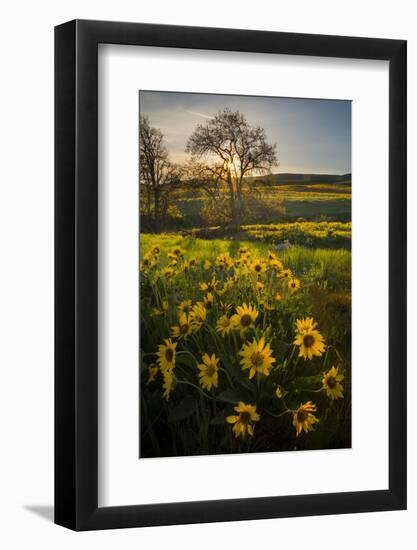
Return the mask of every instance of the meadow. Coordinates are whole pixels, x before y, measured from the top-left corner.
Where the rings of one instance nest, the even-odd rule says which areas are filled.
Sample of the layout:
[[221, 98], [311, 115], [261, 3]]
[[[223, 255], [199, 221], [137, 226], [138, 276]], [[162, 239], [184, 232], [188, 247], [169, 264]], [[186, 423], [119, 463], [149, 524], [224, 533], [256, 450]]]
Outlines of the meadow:
[[[279, 185], [273, 184], [258, 184], [253, 186], [253, 194], [262, 198], [262, 202], [267, 205], [278, 204], [281, 210], [279, 215], [267, 209], [262, 212], [262, 222], [267, 223], [281, 223], [301, 221], [326, 221], [351, 222], [351, 186], [349, 181], [348, 183], [283, 184]], [[207, 195], [200, 189], [178, 189], [170, 198], [177, 215], [166, 227], [167, 230], [186, 229], [205, 226], [203, 211], [208, 199]]]
[[[171, 233], [140, 234], [141, 274], [141, 457], [169, 456], [350, 447], [350, 315], [351, 277], [350, 224], [335, 222], [298, 222], [242, 227], [239, 233], [216, 238], [220, 228]], [[343, 233], [344, 245], [318, 248], [314, 239], [332, 239], [337, 232]], [[288, 235], [300, 243], [278, 251], [276, 244]], [[206, 238], [197, 237], [200, 231]]]

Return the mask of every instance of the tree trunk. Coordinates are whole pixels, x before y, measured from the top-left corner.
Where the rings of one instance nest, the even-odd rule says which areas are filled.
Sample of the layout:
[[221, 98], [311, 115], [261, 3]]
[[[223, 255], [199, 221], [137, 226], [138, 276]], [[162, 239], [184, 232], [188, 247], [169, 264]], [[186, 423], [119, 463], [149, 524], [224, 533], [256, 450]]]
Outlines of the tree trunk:
[[239, 229], [240, 225], [240, 214], [238, 208], [237, 208], [235, 192], [231, 174], [229, 169], [227, 173], [227, 182], [229, 189], [230, 200], [231, 216], [231, 225], [233, 229]]
[[236, 181], [237, 199], [237, 209], [238, 213], [239, 225], [240, 227], [240, 222], [242, 218], [243, 210], [243, 203], [242, 186], [243, 176], [239, 176], [241, 177]]

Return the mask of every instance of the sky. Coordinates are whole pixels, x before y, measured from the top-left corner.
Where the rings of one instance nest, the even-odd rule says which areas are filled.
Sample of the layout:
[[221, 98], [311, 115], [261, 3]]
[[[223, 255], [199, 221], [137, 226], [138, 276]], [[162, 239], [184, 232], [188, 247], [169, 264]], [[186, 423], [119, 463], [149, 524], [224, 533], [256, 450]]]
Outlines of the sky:
[[351, 172], [351, 101], [223, 95], [149, 91], [139, 91], [140, 114], [149, 117], [150, 124], [163, 132], [170, 159], [174, 162], [184, 162], [190, 157], [185, 152], [186, 143], [196, 126], [205, 123], [220, 110], [228, 107], [233, 110], [239, 110], [244, 114], [251, 125], [260, 125], [265, 129], [268, 142], [276, 144], [279, 164], [271, 170], [275, 173], [290, 172], [341, 174]]

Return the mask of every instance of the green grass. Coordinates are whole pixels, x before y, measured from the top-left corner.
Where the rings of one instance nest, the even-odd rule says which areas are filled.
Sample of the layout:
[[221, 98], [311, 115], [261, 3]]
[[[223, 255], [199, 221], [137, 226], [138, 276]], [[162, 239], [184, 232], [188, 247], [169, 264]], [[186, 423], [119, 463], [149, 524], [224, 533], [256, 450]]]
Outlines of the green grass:
[[[248, 247], [252, 258], [267, 258], [271, 245], [265, 242], [230, 239], [204, 239], [171, 233], [141, 235], [141, 258], [158, 246], [159, 252], [156, 265], [142, 268], [140, 281], [141, 335], [141, 457], [169, 456], [350, 447], [350, 295], [351, 253], [345, 249], [317, 249], [295, 246], [277, 253], [285, 268], [301, 281], [301, 290], [293, 296], [289, 293], [286, 281], [269, 270], [262, 274], [241, 275], [238, 268], [232, 288], [223, 292], [221, 287], [234, 269], [217, 266], [214, 260], [221, 253], [228, 253], [235, 259], [239, 258], [239, 248]], [[199, 283], [212, 281], [214, 275], [221, 286], [213, 290], [213, 301], [202, 327], [185, 339], [176, 340], [177, 359], [174, 372], [175, 384], [171, 396], [164, 398], [164, 375], [160, 369], [155, 380], [149, 382], [149, 368], [154, 368], [158, 348], [172, 333], [172, 327], [179, 324], [178, 303], [190, 299], [192, 304], [201, 303], [207, 294]], [[271, 346], [276, 363], [270, 374], [251, 380], [241, 366], [240, 351], [244, 343], [265, 337]], [[326, 352], [310, 361], [301, 360], [293, 344], [295, 319], [313, 316], [326, 343]], [[253, 305], [260, 314], [247, 336], [236, 331], [221, 337], [215, 329], [217, 321], [224, 312], [223, 305], [228, 304], [230, 316], [243, 302]], [[254, 437], [242, 440], [233, 436], [226, 419], [239, 401], [255, 404], [261, 416]], [[311, 399], [317, 406], [320, 420], [314, 431], [296, 438], [291, 416], [297, 407]], [[219, 386], [206, 391], [200, 387], [197, 367], [204, 353], [216, 355], [220, 362]], [[344, 399], [332, 403], [321, 388], [323, 374], [334, 364], [343, 372]], [[173, 273], [166, 278], [163, 273], [175, 246], [185, 251], [174, 263]], [[277, 383], [285, 390], [285, 398], [280, 402], [275, 393]], [[265, 284], [261, 291], [255, 285], [260, 279]], [[278, 289], [282, 299], [272, 301]], [[265, 297], [273, 308], [265, 309]], [[210, 260], [211, 266], [205, 267], [203, 260]], [[192, 258], [196, 260], [191, 268], [188, 263]]]
[[[265, 218], [261, 218], [267, 223], [274, 223], [294, 221], [300, 218], [311, 221], [330, 220], [335, 220], [347, 222], [351, 219], [351, 185], [322, 183], [313, 185], [303, 184], [260, 186], [253, 186], [255, 196], [260, 196], [265, 203], [275, 204], [279, 202], [283, 207], [282, 212], [278, 214], [265, 210]], [[181, 220], [177, 220], [167, 227], [172, 230], [205, 227], [205, 222], [201, 212], [207, 200], [207, 195], [202, 191], [190, 191], [182, 189], [171, 196], [172, 206], [176, 207], [182, 216]]]
[[[243, 221], [239, 231], [217, 221], [204, 221], [201, 212], [208, 198], [200, 191], [192, 193], [183, 189], [171, 196], [171, 203], [183, 216], [165, 220], [163, 233], [140, 233], [141, 258], [155, 247], [160, 249], [157, 265], [141, 271], [140, 288], [141, 329], [141, 457], [168, 456], [350, 447], [351, 299], [351, 184], [322, 182], [312, 185], [301, 183], [271, 184], [258, 187], [265, 209], [260, 215]], [[269, 271], [260, 276], [265, 285], [260, 294], [256, 288], [257, 276], [239, 276], [231, 290], [216, 295], [204, 326], [185, 340], [178, 340], [174, 390], [169, 400], [163, 397], [164, 379], [160, 370], [155, 381], [148, 383], [150, 366], [155, 364], [158, 347], [171, 335], [171, 327], [179, 323], [177, 305], [184, 300], [191, 300], [193, 305], [206, 297], [199, 283], [209, 282], [214, 274], [222, 284], [234, 271], [216, 267], [215, 259], [223, 252], [238, 259], [241, 246], [251, 251], [251, 258], [267, 258], [271, 249], [301, 283], [301, 291], [290, 297], [286, 281], [272, 276]], [[251, 382], [241, 368], [239, 354], [243, 341], [238, 331], [222, 337], [215, 330], [223, 302], [231, 306], [230, 315], [244, 302], [256, 306], [259, 316], [247, 339], [266, 337], [274, 353], [276, 369], [267, 377]], [[326, 353], [309, 361], [300, 360], [297, 352], [293, 352], [294, 320], [312, 316], [326, 340]], [[256, 404], [261, 417], [254, 438], [243, 440], [234, 438], [225, 418], [234, 412], [233, 406], [240, 400]], [[314, 432], [296, 438], [289, 411], [310, 399], [317, 404], [320, 420]], [[199, 385], [197, 365], [205, 353], [216, 353], [221, 366], [218, 388], [205, 392]], [[344, 399], [332, 403], [320, 389], [322, 373], [334, 365], [344, 372]], [[179, 261], [179, 270], [165, 277], [164, 268], [174, 247], [181, 247], [185, 254]], [[288, 391], [284, 402], [278, 401], [274, 393], [277, 382]], [[271, 303], [277, 288], [283, 298], [266, 310], [265, 297]], [[194, 267], [181, 269], [181, 263], [195, 258]], [[286, 250], [276, 250], [286, 239], [292, 245]], [[276, 203], [282, 204], [284, 209], [273, 209]], [[205, 267], [204, 260], [210, 260], [211, 266]], [[151, 231], [153, 225], [142, 225]]]
[[273, 224], [260, 224], [242, 225], [239, 231], [219, 226], [214, 226], [201, 229], [185, 230], [181, 232], [181, 236], [190, 236], [207, 240], [226, 240], [232, 243], [239, 241], [255, 241], [267, 244], [269, 248], [281, 244], [287, 240], [290, 244], [310, 248], [326, 248], [337, 249], [341, 248], [350, 249], [351, 245], [351, 223], [333, 222], [304, 222], [292, 222]]
[[[294, 246], [285, 251], [278, 252], [279, 257], [290, 269], [320, 283], [325, 281], [329, 289], [340, 290], [350, 290], [351, 270], [351, 252], [344, 249], [314, 249], [298, 246]], [[161, 250], [161, 258], [165, 259], [167, 254], [174, 246], [179, 245], [185, 250], [188, 257], [194, 257], [198, 259], [208, 259], [213, 260], [218, 254], [228, 252], [233, 256], [236, 256], [240, 247], [245, 245], [254, 255], [265, 256], [271, 248], [268, 243], [259, 242], [215, 239], [208, 240], [167, 233], [163, 234], [141, 234], [141, 255], [145, 254], [155, 246], [159, 246]]]
[[269, 224], [261, 224], [242, 226], [242, 230], [246, 232], [247, 236], [251, 239], [255, 239], [273, 244], [277, 244], [287, 240], [293, 245], [305, 246], [315, 248], [350, 248], [351, 244], [351, 223], [331, 222], [295, 222], [293, 223]]

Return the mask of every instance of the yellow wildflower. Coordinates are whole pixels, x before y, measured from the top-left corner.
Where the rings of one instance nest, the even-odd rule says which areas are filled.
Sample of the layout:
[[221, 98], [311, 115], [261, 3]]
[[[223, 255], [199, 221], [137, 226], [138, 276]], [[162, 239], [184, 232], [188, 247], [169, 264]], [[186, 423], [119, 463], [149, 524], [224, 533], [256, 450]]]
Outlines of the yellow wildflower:
[[344, 378], [344, 376], [338, 372], [338, 368], [333, 367], [323, 375], [322, 382], [323, 388], [325, 389], [327, 396], [333, 400], [343, 398], [343, 393], [344, 389], [341, 382]]
[[223, 336], [227, 334], [233, 329], [233, 325], [230, 318], [226, 315], [222, 315], [218, 320], [216, 324], [216, 331], [222, 335]]
[[185, 313], [180, 313], [178, 321], [178, 326], [171, 326], [171, 337], [181, 339], [186, 339], [188, 335], [190, 335], [193, 331], [192, 319]]
[[314, 429], [314, 424], [320, 421], [315, 417], [313, 413], [316, 412], [316, 405], [309, 401], [304, 404], [300, 404], [299, 408], [294, 412], [293, 417], [293, 424], [296, 429], [296, 432], [297, 438], [304, 429], [305, 433]]
[[160, 344], [158, 348], [157, 356], [158, 356], [157, 362], [163, 372], [167, 370], [171, 370], [175, 367], [176, 355], [176, 349], [177, 343], [173, 343], [171, 339], [165, 339], [164, 344]]
[[249, 379], [253, 378], [257, 372], [267, 376], [269, 376], [272, 365], [276, 360], [272, 356], [272, 351], [269, 344], [265, 344], [265, 339], [262, 337], [258, 342], [255, 338], [250, 344], [244, 344], [239, 354], [242, 358], [240, 361], [243, 370], [249, 369]]
[[231, 424], [233, 424], [232, 430], [236, 438], [240, 436], [245, 437], [246, 433], [253, 437], [254, 433], [254, 428], [253, 423], [260, 421], [260, 415], [256, 411], [256, 405], [251, 405], [240, 402], [233, 408], [239, 415], [233, 415], [226, 417], [226, 421]]
[[210, 391], [212, 387], [218, 387], [218, 366], [219, 360], [214, 353], [210, 357], [207, 353], [202, 356], [202, 363], [198, 364], [200, 383], [202, 387]]
[[259, 314], [257, 310], [254, 306], [250, 305], [249, 306], [244, 303], [243, 305], [236, 308], [236, 313], [232, 317], [232, 322], [235, 328], [240, 330], [241, 335], [251, 326], [254, 324]]
[[293, 344], [297, 345], [300, 349], [299, 352], [299, 356], [305, 359], [311, 359], [315, 356], [321, 356], [325, 349], [324, 339], [320, 332], [314, 329], [309, 329], [297, 334]]
[[288, 288], [291, 294], [293, 294], [297, 292], [301, 285], [300, 280], [296, 278], [291, 278], [288, 282]]

